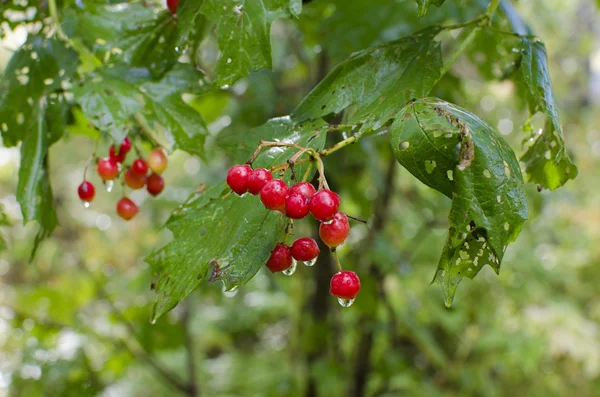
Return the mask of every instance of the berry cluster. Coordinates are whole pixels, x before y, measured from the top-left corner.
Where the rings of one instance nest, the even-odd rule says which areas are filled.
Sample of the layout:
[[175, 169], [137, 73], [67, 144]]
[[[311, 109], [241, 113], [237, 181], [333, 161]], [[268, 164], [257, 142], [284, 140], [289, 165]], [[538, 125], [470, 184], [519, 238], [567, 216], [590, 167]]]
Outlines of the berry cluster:
[[[97, 164], [96, 169], [105, 186], [106, 190], [110, 192], [114, 184], [114, 180], [122, 177], [123, 184], [134, 190], [145, 187], [150, 195], [155, 196], [160, 194], [164, 188], [165, 184], [161, 174], [166, 169], [168, 160], [163, 151], [159, 147], [152, 150], [145, 160], [139, 156], [127, 167], [123, 167], [127, 155], [133, 147], [129, 138], [125, 138], [117, 150], [114, 144], [110, 146], [108, 158], [96, 159]], [[130, 198], [123, 196], [117, 203], [116, 207], [118, 215], [125, 220], [130, 220], [139, 212], [139, 208]], [[95, 196], [95, 186], [84, 177], [84, 181], [78, 186], [78, 194], [85, 207], [89, 207]]]
[[[350, 227], [347, 215], [338, 211], [341, 201], [339, 195], [326, 188], [318, 190], [309, 182], [299, 182], [289, 187], [282, 179], [274, 179], [271, 172], [264, 168], [253, 169], [249, 164], [234, 165], [228, 172], [226, 180], [229, 187], [238, 195], [243, 195], [247, 193], [260, 196], [260, 200], [267, 209], [281, 212], [292, 221], [306, 217], [309, 213], [320, 222], [319, 233], [321, 240], [335, 253], [336, 247], [342, 244], [348, 236]], [[266, 264], [267, 268], [273, 272], [282, 272], [287, 275], [294, 274], [298, 260], [309, 266], [314, 265], [320, 252], [319, 248], [315, 240], [311, 238], [299, 238], [290, 247], [283, 242], [277, 244], [273, 250]], [[331, 281], [330, 293], [338, 298], [342, 306], [350, 306], [360, 289], [360, 281], [356, 273], [349, 271], [342, 271], [340, 265], [340, 272], [334, 275]]]

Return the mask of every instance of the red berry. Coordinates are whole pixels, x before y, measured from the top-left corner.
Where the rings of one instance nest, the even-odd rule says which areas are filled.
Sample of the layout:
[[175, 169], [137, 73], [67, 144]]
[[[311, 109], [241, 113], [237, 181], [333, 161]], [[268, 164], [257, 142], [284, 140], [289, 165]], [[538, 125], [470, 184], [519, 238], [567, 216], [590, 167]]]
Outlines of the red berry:
[[100, 177], [104, 180], [112, 180], [117, 176], [118, 172], [118, 167], [117, 163], [109, 158], [103, 158], [98, 162], [97, 166], [97, 170]]
[[351, 271], [340, 271], [333, 276], [330, 282], [330, 294], [339, 298], [347, 300], [351, 300], [355, 298], [358, 294], [360, 290], [360, 280], [356, 273]]
[[286, 198], [285, 205], [286, 216], [292, 219], [301, 219], [308, 215], [309, 211], [309, 200], [304, 196], [300, 193], [292, 193]]
[[132, 164], [130, 168], [135, 173], [139, 175], [145, 176], [147, 174], [148, 170], [148, 164], [141, 158], [137, 158]]
[[139, 210], [137, 205], [130, 199], [126, 197], [122, 197], [117, 203], [116, 207], [118, 215], [125, 220], [129, 220], [133, 218], [137, 214]]
[[147, 178], [147, 190], [151, 195], [156, 196], [160, 194], [164, 188], [164, 180], [159, 174], [153, 173]]
[[179, 1], [180, 0], [167, 0], [167, 7], [168, 9], [173, 15], [176, 14], [177, 9]]
[[168, 161], [167, 157], [163, 151], [159, 148], [156, 148], [148, 155], [147, 162], [150, 169], [155, 173], [160, 174], [166, 169]]
[[120, 146], [119, 153], [119, 154], [122, 153], [125, 155], [131, 150], [132, 145], [130, 139], [127, 137], [126, 136]]
[[258, 195], [265, 184], [273, 179], [272, 175], [270, 171], [264, 168], [259, 168], [252, 171], [248, 178], [247, 184], [247, 188], [250, 193], [254, 195]]
[[124, 180], [126, 185], [133, 189], [139, 189], [145, 186], [147, 182], [147, 179], [145, 175], [141, 175], [133, 171], [131, 167], [126, 170], [124, 177]]
[[293, 243], [291, 247], [291, 253], [294, 259], [301, 261], [310, 261], [314, 259], [319, 255], [320, 251], [318, 246], [315, 240], [311, 238], [300, 238]]
[[118, 163], [123, 163], [125, 159], [126, 155], [126, 153], [121, 150], [119, 150], [119, 154], [115, 153], [115, 146], [111, 145], [109, 149], [109, 158], [115, 162]]
[[285, 182], [281, 180], [272, 180], [267, 183], [260, 191], [260, 197], [262, 202], [266, 208], [279, 211], [283, 213], [285, 212], [286, 197], [288, 196], [289, 189]]
[[314, 195], [316, 191], [313, 185], [308, 182], [303, 182], [293, 185], [290, 189], [290, 195], [294, 193], [298, 193], [302, 194], [305, 198], [309, 199]]
[[78, 190], [78, 194], [80, 199], [85, 202], [91, 202], [93, 199], [95, 195], [95, 190], [94, 185], [90, 182], [85, 180], [79, 185]]
[[293, 260], [290, 247], [282, 243], [278, 243], [272, 251], [269, 259], [266, 264], [267, 268], [273, 272], [279, 272], [288, 269], [292, 264]]
[[236, 165], [231, 168], [228, 172], [226, 180], [229, 187], [236, 193], [240, 195], [246, 193], [248, 189], [247, 185], [249, 177], [252, 173], [252, 168], [246, 164], [241, 165]]
[[334, 216], [331, 222], [324, 222], [320, 224], [319, 233], [321, 239], [326, 245], [332, 248], [336, 247], [342, 244], [348, 236], [350, 227], [348, 219], [345, 214], [338, 212]]
[[309, 207], [310, 212], [317, 220], [322, 221], [326, 221], [332, 218], [336, 213], [340, 204], [340, 197], [335, 193], [329, 190], [320, 190], [312, 196], [310, 200]]

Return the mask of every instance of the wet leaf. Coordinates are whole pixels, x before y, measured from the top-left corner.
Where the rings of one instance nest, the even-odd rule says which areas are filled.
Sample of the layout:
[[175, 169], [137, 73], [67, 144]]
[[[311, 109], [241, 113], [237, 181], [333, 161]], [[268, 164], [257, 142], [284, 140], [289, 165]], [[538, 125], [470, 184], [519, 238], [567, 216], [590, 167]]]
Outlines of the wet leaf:
[[418, 6], [418, 11], [419, 17], [422, 17], [426, 14], [428, 9], [430, 5], [434, 5], [438, 7], [439, 7], [443, 4], [445, 0], [415, 0]]

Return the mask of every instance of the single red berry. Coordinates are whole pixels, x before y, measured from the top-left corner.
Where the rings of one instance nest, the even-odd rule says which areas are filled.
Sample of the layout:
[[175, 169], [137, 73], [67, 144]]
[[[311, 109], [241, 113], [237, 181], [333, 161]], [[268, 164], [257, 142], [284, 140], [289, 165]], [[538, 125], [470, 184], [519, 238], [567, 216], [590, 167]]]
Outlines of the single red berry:
[[147, 178], [147, 190], [151, 195], [156, 196], [160, 194], [164, 188], [164, 180], [159, 174], [153, 173]]
[[336, 247], [342, 244], [348, 236], [350, 227], [348, 219], [345, 214], [338, 212], [334, 216], [330, 222], [323, 222], [320, 224], [319, 233], [322, 241], [328, 246], [332, 248]]
[[179, 0], [167, 0], [167, 7], [168, 9], [173, 15], [177, 13], [176, 12], [178, 7]]
[[267, 268], [272, 272], [279, 272], [288, 269], [292, 264], [293, 260], [290, 247], [282, 243], [278, 243], [272, 251], [269, 259], [266, 264]]
[[79, 185], [78, 190], [78, 194], [80, 199], [85, 202], [91, 202], [93, 199], [95, 195], [95, 190], [94, 185], [90, 182], [85, 180]]
[[335, 193], [329, 190], [320, 190], [310, 198], [309, 207], [310, 212], [318, 221], [326, 221], [331, 219], [336, 213], [340, 204], [340, 197]]
[[145, 160], [141, 159], [143, 158], [137, 158], [132, 164], [130, 168], [134, 172], [139, 175], [143, 175], [144, 176], [147, 174], [148, 170], [148, 165]]
[[109, 149], [109, 158], [112, 160], [117, 163], [122, 163], [125, 161], [126, 153], [121, 150], [119, 150], [119, 154], [115, 153], [115, 146], [111, 145]]
[[302, 194], [305, 198], [310, 199], [316, 192], [316, 190], [313, 185], [308, 182], [301, 182], [291, 186], [290, 191], [290, 195], [294, 193], [298, 193]]
[[272, 180], [267, 183], [260, 191], [260, 197], [262, 202], [266, 208], [279, 211], [285, 213], [286, 198], [288, 194], [289, 190], [288, 186], [284, 181], [280, 180]]
[[103, 158], [98, 162], [97, 167], [97, 171], [100, 177], [104, 180], [110, 180], [114, 179], [117, 175], [119, 170], [118, 171], [118, 166], [116, 162], [109, 158]]
[[315, 240], [311, 238], [300, 238], [293, 243], [291, 247], [291, 253], [294, 259], [301, 261], [310, 261], [316, 258], [319, 254], [320, 250]]
[[259, 168], [252, 171], [248, 178], [247, 184], [247, 188], [250, 193], [254, 195], [258, 195], [265, 184], [273, 179], [272, 175], [270, 171], [264, 168]]
[[122, 153], [126, 155], [126, 154], [131, 150], [132, 146], [130, 139], [127, 137], [126, 136], [120, 146], [119, 153], [119, 154]]
[[360, 280], [356, 273], [351, 271], [340, 271], [333, 276], [330, 282], [330, 294], [344, 300], [353, 300], [358, 294], [360, 290]]
[[252, 168], [246, 164], [232, 166], [228, 172], [226, 180], [229, 187], [237, 194], [241, 195], [247, 192], [248, 188], [247, 184], [249, 177], [252, 173]]
[[127, 197], [122, 197], [117, 203], [116, 207], [118, 215], [125, 220], [129, 220], [133, 218], [139, 211], [138, 207], [132, 200]]
[[125, 184], [129, 187], [135, 190], [141, 188], [145, 186], [147, 182], [147, 178], [145, 175], [141, 175], [133, 171], [131, 167], [126, 170], [124, 177]]
[[304, 196], [300, 193], [293, 193], [288, 195], [285, 202], [285, 210], [286, 216], [292, 219], [301, 219], [308, 215], [309, 211], [309, 200]]
[[166, 169], [168, 161], [167, 157], [164, 152], [160, 148], [156, 148], [148, 155], [147, 160], [148, 165], [152, 172], [159, 174], [163, 172]]

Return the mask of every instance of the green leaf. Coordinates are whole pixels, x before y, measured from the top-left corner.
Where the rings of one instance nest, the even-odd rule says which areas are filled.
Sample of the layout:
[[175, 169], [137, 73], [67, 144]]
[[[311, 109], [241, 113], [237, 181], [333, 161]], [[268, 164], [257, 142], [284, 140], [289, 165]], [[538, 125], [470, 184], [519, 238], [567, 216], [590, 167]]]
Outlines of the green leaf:
[[395, 156], [402, 165], [423, 183], [441, 192], [453, 200], [449, 217], [450, 225], [449, 234], [440, 259], [434, 281], [441, 285], [447, 306], [451, 305], [457, 287], [463, 277], [473, 278], [485, 264], [489, 265], [498, 272], [507, 245], [516, 239], [527, 216], [527, 204], [523, 187], [523, 180], [516, 155], [500, 134], [476, 116], [459, 107], [435, 98], [426, 98], [412, 102], [405, 107], [391, 127], [390, 140]]
[[[282, 236], [287, 220], [284, 216], [276, 212], [265, 209], [257, 196], [240, 197], [234, 194], [224, 197], [229, 191], [225, 183], [221, 183], [194, 195], [172, 213], [166, 226], [173, 232], [174, 240], [145, 259], [153, 268], [157, 278], [154, 287], [158, 295], [153, 314], [154, 319], [168, 311], [192, 292], [208, 276], [211, 281], [222, 280], [227, 289], [231, 290], [249, 281], [264, 264], [276, 243]], [[323, 148], [326, 135], [324, 122], [295, 125], [290, 118], [273, 119], [251, 131], [246, 138], [247, 142], [241, 142], [248, 159], [262, 137], [311, 147], [319, 150]], [[296, 151], [274, 148], [264, 152], [256, 160], [254, 167], [267, 167], [285, 163]], [[305, 169], [305, 165], [297, 167], [297, 173], [301, 176]]]
[[132, 117], [138, 113], [143, 114], [148, 122], [157, 130], [163, 132], [174, 148], [178, 148], [200, 156], [204, 155], [204, 141], [208, 133], [204, 121], [199, 113], [185, 103], [182, 98], [183, 93], [201, 93], [210, 88], [203, 75], [194, 70], [191, 65], [177, 64], [159, 80], [151, 80], [149, 70], [143, 69], [117, 67], [98, 70], [90, 75], [85, 83], [73, 89], [76, 99], [85, 114], [96, 127], [109, 133], [115, 141], [120, 142], [133, 126]]
[[526, 165], [526, 172], [530, 181], [536, 183], [545, 188], [554, 189], [563, 185], [570, 179], [574, 179], [578, 172], [577, 168], [570, 159], [566, 149], [558, 113], [558, 109], [549, 74], [545, 47], [543, 43], [536, 39], [522, 38], [521, 43], [522, 56], [520, 69], [523, 86], [527, 93], [531, 113], [541, 112], [546, 115], [546, 121], [542, 131], [532, 131], [531, 137], [525, 142], [530, 146], [521, 159]]
[[431, 4], [435, 5], [439, 7], [443, 4], [445, 0], [415, 0], [418, 6], [418, 11], [419, 17], [423, 17], [426, 14], [428, 9]]
[[378, 129], [396, 115], [399, 108], [412, 99], [426, 96], [439, 79], [442, 66], [440, 44], [434, 39], [439, 30], [431, 29], [383, 46], [370, 49], [356, 53], [333, 69], [327, 76], [300, 104], [293, 114], [300, 121], [317, 118], [339, 113], [345, 109], [350, 108], [346, 115], [348, 123], [361, 123], [363, 131]]

